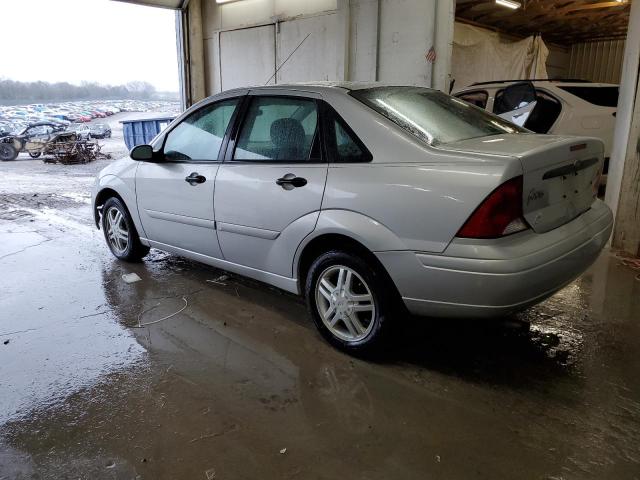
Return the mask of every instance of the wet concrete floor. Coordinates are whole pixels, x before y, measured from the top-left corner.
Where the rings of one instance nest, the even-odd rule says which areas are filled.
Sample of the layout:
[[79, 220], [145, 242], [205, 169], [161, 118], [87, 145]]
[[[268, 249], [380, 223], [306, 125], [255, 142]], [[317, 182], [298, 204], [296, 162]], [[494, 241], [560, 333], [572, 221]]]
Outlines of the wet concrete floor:
[[[25, 159], [0, 166], [0, 479], [413, 479], [639, 479], [640, 473], [640, 283], [637, 271], [622, 265], [614, 255], [606, 251], [587, 274], [541, 305], [511, 319], [486, 322], [408, 319], [395, 346], [382, 358], [372, 362], [348, 357], [329, 347], [314, 330], [299, 298], [236, 276], [220, 280], [224, 272], [154, 250], [143, 264], [129, 265], [112, 258], [101, 235], [91, 224], [88, 194], [92, 175], [102, 164], [62, 167]], [[121, 275], [134, 272], [143, 279], [128, 285]], [[136, 328], [182, 309], [180, 313], [158, 324]]]

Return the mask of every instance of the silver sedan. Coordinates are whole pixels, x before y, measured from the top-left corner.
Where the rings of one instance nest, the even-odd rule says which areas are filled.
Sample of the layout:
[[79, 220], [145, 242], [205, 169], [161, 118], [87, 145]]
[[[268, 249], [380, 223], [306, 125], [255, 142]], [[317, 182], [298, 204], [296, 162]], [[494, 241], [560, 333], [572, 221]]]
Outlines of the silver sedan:
[[460, 100], [427, 88], [350, 84], [346, 83], [266, 87], [232, 90], [204, 100], [181, 115], [149, 145], [135, 146], [129, 157], [113, 163], [99, 173], [92, 198], [96, 222], [116, 258], [138, 262], [153, 247], [244, 275], [305, 296], [311, 317], [324, 337], [337, 347], [353, 352], [378, 349], [405, 310], [417, 315], [445, 317], [492, 317], [516, 312], [545, 299], [581, 274], [597, 257], [612, 231], [612, 213], [596, 196], [603, 160], [603, 143], [596, 138], [537, 135]]

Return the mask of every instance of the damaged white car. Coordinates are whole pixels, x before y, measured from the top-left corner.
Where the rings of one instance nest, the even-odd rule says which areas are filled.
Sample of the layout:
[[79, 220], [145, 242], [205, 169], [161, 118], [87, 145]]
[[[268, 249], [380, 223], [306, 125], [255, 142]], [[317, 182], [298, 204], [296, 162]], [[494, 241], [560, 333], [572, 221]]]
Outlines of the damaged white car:
[[[497, 81], [476, 83], [457, 92], [455, 96], [537, 133], [561, 135], [582, 135], [600, 138], [604, 144], [604, 154], [605, 160], [603, 172], [606, 177], [612, 146], [619, 91], [618, 84], [595, 83], [577, 80], [533, 80], [531, 81]], [[600, 184], [606, 184], [605, 176]]]

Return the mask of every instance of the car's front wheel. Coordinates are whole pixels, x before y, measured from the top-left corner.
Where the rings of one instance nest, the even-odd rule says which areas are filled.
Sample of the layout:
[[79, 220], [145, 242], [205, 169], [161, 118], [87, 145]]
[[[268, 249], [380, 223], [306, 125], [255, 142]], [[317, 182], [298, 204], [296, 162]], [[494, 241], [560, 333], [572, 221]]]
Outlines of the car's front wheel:
[[147, 255], [150, 249], [141, 243], [133, 221], [127, 209], [124, 204], [119, 198], [111, 197], [104, 203], [102, 211], [102, 227], [107, 244], [114, 256], [122, 260], [130, 262], [137, 262]]
[[400, 309], [394, 312], [394, 289], [380, 269], [358, 256], [343, 251], [329, 251], [318, 257], [312, 264], [307, 275], [305, 292], [309, 311], [317, 328], [330, 343], [340, 349], [352, 353], [376, 353], [389, 340], [390, 318], [394, 313], [400, 314]]

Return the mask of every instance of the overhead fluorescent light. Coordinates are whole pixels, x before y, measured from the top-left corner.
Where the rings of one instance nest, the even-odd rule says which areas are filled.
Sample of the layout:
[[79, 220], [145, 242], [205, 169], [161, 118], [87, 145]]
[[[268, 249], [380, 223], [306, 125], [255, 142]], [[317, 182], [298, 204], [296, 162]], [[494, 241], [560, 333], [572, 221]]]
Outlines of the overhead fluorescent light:
[[237, 1], [239, 0], [216, 0], [216, 3], [219, 4], [228, 3]]
[[517, 9], [521, 7], [521, 4], [518, 2], [510, 0], [495, 0], [496, 4], [512, 9]]

